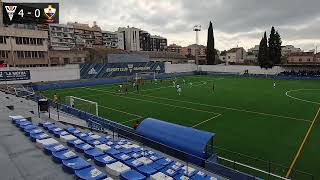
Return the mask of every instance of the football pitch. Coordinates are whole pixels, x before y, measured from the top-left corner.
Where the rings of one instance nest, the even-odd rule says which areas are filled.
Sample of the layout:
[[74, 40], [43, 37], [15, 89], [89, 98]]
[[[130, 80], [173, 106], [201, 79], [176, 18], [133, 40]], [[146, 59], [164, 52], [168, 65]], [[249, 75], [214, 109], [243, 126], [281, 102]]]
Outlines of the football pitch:
[[[45, 91], [41, 93], [52, 99], [55, 92], [63, 103], [66, 96], [74, 96], [84, 99], [97, 102], [99, 106], [99, 115], [107, 119], [131, 126], [135, 121], [150, 117], [215, 133], [214, 151], [220, 156], [240, 162], [263, 170], [272, 172], [282, 176], [290, 175], [296, 179], [311, 179], [308, 175], [297, 172], [295, 169], [313, 174], [316, 179], [320, 179], [320, 113], [317, 113], [320, 106], [320, 82], [311, 80], [290, 80], [266, 78], [211, 76], [188, 76], [176, 78], [182, 88], [182, 92], [179, 97], [173, 83], [174, 78], [154, 81], [146, 80], [143, 86], [139, 87], [139, 92], [129, 83], [128, 88], [128, 93], [119, 92], [119, 84], [113, 84], [70, 88]], [[256, 174], [256, 172], [226, 161], [221, 163], [246, 172]], [[276, 88], [272, 86], [276, 81]]]

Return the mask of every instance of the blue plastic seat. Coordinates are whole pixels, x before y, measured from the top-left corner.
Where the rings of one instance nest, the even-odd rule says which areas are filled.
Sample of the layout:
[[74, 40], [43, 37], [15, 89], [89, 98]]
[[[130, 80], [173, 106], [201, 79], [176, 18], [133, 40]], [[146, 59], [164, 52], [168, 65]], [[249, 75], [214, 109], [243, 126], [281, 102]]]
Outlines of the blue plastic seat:
[[64, 129], [66, 130], [66, 131], [72, 134], [75, 133], [73, 132], [77, 130], [77, 129], [73, 127], [68, 127]]
[[193, 180], [205, 180], [207, 177], [207, 175], [202, 172], [198, 171], [200, 172], [198, 172], [191, 177]]
[[111, 164], [117, 161], [116, 159], [108, 155], [101, 155], [103, 156], [98, 156], [94, 157], [94, 160], [95, 164], [101, 167], [105, 167], [106, 165], [107, 164]]
[[163, 157], [163, 156], [156, 153], [151, 155], [150, 155], [147, 157], [153, 161], [157, 161], [165, 157]]
[[32, 123], [28, 121], [24, 121], [26, 122], [22, 122], [18, 124], [16, 124], [16, 127], [20, 128], [23, 127], [30, 125], [32, 125]]
[[67, 142], [67, 145], [71, 147], [74, 147], [76, 145], [84, 144], [84, 141], [80, 140], [81, 139], [77, 139], [75, 140], [71, 140]]
[[30, 139], [32, 142], [36, 142], [37, 138], [39, 140], [50, 138], [50, 136], [45, 133], [41, 133], [37, 134], [30, 134]]
[[100, 156], [105, 154], [104, 152], [96, 148], [92, 148], [92, 149], [85, 150], [84, 152], [84, 156], [87, 158], [92, 159], [97, 156]]
[[49, 131], [49, 133], [53, 131], [51, 130], [58, 128], [58, 126], [54, 124], [50, 125], [49, 125], [43, 128]]
[[76, 178], [82, 180], [100, 180], [107, 177], [107, 175], [94, 167], [90, 167], [88, 168], [83, 169], [79, 170], [76, 170], [75, 173]]
[[86, 150], [93, 149], [94, 147], [86, 143], [82, 143], [84, 144], [78, 144], [74, 146], [76, 151], [82, 153]]
[[40, 122], [39, 125], [41, 127], [46, 127], [53, 124], [55, 123], [49, 122], [42, 122], [44, 123]]
[[172, 160], [168, 158], [164, 159], [161, 159], [156, 161], [157, 163], [163, 165], [163, 166], [167, 166], [172, 163], [173, 163], [173, 160]]
[[133, 157], [127, 155], [127, 154], [120, 153], [112, 156], [115, 158], [117, 158], [115, 159], [122, 161], [120, 162], [124, 162], [129, 160]]
[[63, 170], [68, 173], [73, 174], [77, 170], [85, 169], [86, 168], [91, 167], [91, 164], [89, 163], [85, 160], [79, 157], [77, 158], [75, 158], [67, 160], [63, 160], [62, 162], [63, 166]]
[[16, 120], [14, 124], [17, 126], [15, 127], [19, 127], [20, 124], [28, 122], [30, 123], [31, 122], [25, 119], [19, 119], [21, 120]]
[[30, 125], [26, 126], [20, 127], [20, 130], [25, 132], [27, 130], [31, 130], [37, 128], [37, 126], [33, 125]]
[[62, 136], [68, 135], [70, 134], [66, 131], [62, 131], [64, 130], [60, 131], [55, 131], [57, 132], [53, 131], [53, 133], [56, 138], [60, 138]]
[[132, 158], [124, 162], [125, 164], [131, 168], [135, 169], [139, 167], [140, 166], [145, 165], [143, 163], [135, 159]]
[[182, 180], [182, 179], [186, 180], [190, 179], [190, 178], [180, 173], [176, 174], [173, 178], [176, 180]]
[[141, 173], [147, 177], [149, 177], [157, 172], [158, 171], [149, 165], [144, 165], [137, 168], [137, 170]]
[[28, 129], [25, 131], [25, 135], [28, 136], [30, 136], [30, 134], [38, 134], [43, 133], [43, 130], [38, 128], [34, 129]]
[[128, 155], [135, 159], [142, 157], [143, 156], [139, 153], [133, 152], [131, 153], [128, 154]]
[[98, 140], [92, 139], [94, 140], [91, 140], [87, 141], [87, 143], [93, 146], [95, 146], [101, 144], [103, 144]]
[[11, 121], [14, 125], [16, 122], [17, 121], [25, 120], [23, 121], [27, 120], [22, 116], [9, 116], [10, 119], [11, 117]]
[[120, 178], [120, 180], [145, 180], [146, 178], [145, 176], [134, 170], [131, 170], [123, 173], [121, 173]]
[[117, 155], [117, 154], [121, 153], [121, 152], [112, 148], [106, 151], [105, 152], [110, 155], [113, 156]]
[[56, 152], [68, 150], [66, 147], [61, 144], [58, 144], [54, 145], [44, 146], [43, 151], [46, 153], [44, 154], [51, 155], [52, 155], [53, 152]]
[[49, 133], [53, 134], [59, 132], [63, 131], [64, 130], [58, 127], [54, 128], [50, 128], [49, 130]]
[[68, 150], [64, 150], [66, 151], [52, 152], [52, 157], [53, 161], [59, 164], [63, 161], [61, 160], [67, 160], [75, 158], [79, 157], [78, 156], [78, 155], [74, 153], [75, 152]]
[[154, 162], [149, 165], [150, 166], [155, 169], [159, 171], [160, 170], [162, 170], [165, 166], [160, 164], [156, 162]]
[[178, 174], [178, 172], [171, 169], [167, 167], [162, 170], [160, 171], [163, 173], [171, 177], [173, 177]]
[[89, 142], [95, 139], [91, 138], [88, 134], [87, 136], [78, 137], [81, 139], [86, 142]]

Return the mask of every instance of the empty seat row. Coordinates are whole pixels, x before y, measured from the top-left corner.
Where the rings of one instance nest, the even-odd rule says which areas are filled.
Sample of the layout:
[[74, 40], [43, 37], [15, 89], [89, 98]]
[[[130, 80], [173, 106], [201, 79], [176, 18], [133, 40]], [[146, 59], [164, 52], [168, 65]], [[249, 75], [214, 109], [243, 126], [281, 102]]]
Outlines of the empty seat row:
[[99, 170], [84, 159], [80, 157], [75, 153], [71, 150], [70, 150], [58, 141], [47, 134], [38, 126], [33, 124], [29, 121], [25, 119], [21, 116], [11, 116], [9, 117], [13, 124], [17, 127], [23, 132], [24, 132], [25, 136], [29, 137], [31, 141], [36, 143], [37, 147], [41, 148], [45, 154], [52, 156], [53, 161], [58, 164], [62, 164], [62, 167], [65, 172], [75, 175], [76, 179], [95, 179], [99, 180], [104, 179], [112, 179], [107, 177], [107, 174]]
[[[209, 176], [202, 172], [182, 164], [155, 152], [143, 148], [124, 139], [115, 140], [110, 136], [96, 134], [92, 132], [87, 132], [71, 127], [63, 128], [52, 122], [45, 122], [41, 123], [37, 126], [23, 120], [15, 123], [17, 127], [19, 126], [32, 141], [37, 142], [39, 148], [43, 148], [43, 150], [47, 155], [51, 155], [54, 162], [63, 164], [63, 170], [69, 173], [74, 174], [85, 179], [89, 177], [97, 177], [93, 179], [106, 178], [107, 174], [116, 179], [120, 179], [124, 180], [129, 179], [147, 179], [162, 180], [181, 179], [185, 180], [189, 179], [200, 180], [214, 180], [218, 178]], [[77, 155], [83, 154], [84, 158], [92, 159], [95, 164], [96, 165], [104, 168], [106, 173], [102, 172], [97, 169], [85, 160]], [[67, 147], [59, 143], [59, 141], [67, 144]], [[50, 137], [50, 134], [59, 140], [58, 141]], [[68, 149], [73, 147], [73, 151]]]

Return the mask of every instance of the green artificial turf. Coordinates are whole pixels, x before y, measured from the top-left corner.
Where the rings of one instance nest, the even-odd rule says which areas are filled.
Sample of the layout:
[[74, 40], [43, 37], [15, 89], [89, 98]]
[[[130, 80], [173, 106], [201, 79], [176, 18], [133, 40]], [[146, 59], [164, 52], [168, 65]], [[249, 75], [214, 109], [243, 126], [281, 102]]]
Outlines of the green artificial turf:
[[[131, 126], [135, 120], [150, 117], [199, 129], [215, 133], [215, 151], [218, 155], [250, 165], [266, 171], [270, 171], [284, 177], [290, 165], [299, 148], [306, 133], [320, 105], [320, 82], [309, 80], [286, 80], [266, 78], [207, 76], [190, 76], [177, 78], [178, 83], [183, 87], [181, 97], [177, 94], [171, 79], [154, 82], [146, 81], [138, 94], [131, 84], [128, 85], [129, 94], [119, 93], [119, 85], [102, 85], [52, 90], [40, 92], [52, 99], [53, 94], [57, 93], [63, 103], [65, 96], [74, 96], [89, 100], [99, 102], [99, 115], [111, 120]], [[294, 168], [314, 175], [315, 179], [320, 179], [320, 117], [318, 117], [302, 151], [296, 162]], [[220, 162], [237, 169], [262, 176], [263, 178], [268, 179], [264, 174], [253, 171], [231, 163]], [[296, 179], [312, 179], [308, 176], [293, 170], [291, 176]], [[286, 94], [287, 90], [299, 90], [288, 92], [288, 95], [297, 99], [290, 98]], [[273, 82], [277, 82], [276, 88], [273, 88]], [[215, 92], [211, 91], [214, 82]], [[257, 160], [248, 157], [253, 157], [262, 160]]]

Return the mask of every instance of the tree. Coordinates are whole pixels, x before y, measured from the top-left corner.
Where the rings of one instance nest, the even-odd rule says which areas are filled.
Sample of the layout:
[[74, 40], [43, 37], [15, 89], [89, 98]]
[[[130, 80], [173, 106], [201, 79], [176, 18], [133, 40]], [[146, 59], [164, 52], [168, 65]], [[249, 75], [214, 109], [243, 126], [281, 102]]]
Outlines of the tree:
[[268, 41], [267, 36], [265, 31], [264, 35], [265, 36], [261, 39], [259, 48], [258, 61], [261, 68], [266, 68], [264, 69], [272, 68], [273, 64], [270, 60], [269, 55]]
[[269, 47], [269, 55], [270, 61], [273, 63], [271, 64], [276, 64], [277, 49], [276, 46], [276, 34], [275, 29], [273, 26], [271, 29], [270, 36], [268, 41]]
[[209, 65], [213, 65], [215, 62], [215, 54], [214, 50], [215, 52], [214, 45], [214, 38], [212, 22], [210, 21], [209, 27], [208, 30], [207, 45], [206, 56], [207, 64]]
[[282, 42], [280, 34], [279, 35], [278, 31], [276, 31], [275, 36], [275, 59], [274, 63], [276, 64], [280, 64], [281, 62], [281, 50]]

